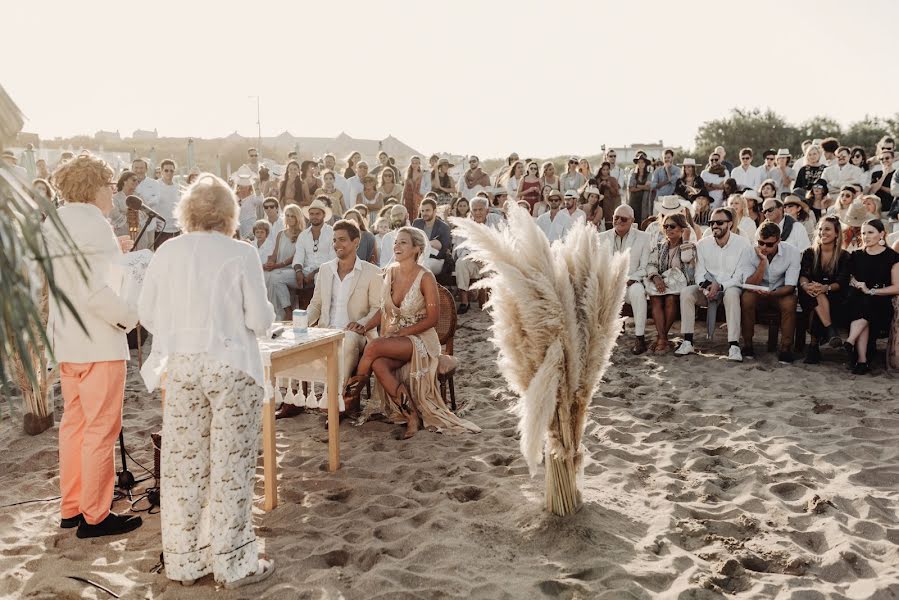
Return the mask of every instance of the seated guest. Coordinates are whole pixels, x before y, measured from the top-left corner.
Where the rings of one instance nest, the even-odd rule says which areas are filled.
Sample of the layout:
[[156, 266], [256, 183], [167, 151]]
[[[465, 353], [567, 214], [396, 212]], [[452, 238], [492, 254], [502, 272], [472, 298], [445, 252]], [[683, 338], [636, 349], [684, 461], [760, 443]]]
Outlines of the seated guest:
[[265, 264], [270, 256], [274, 248], [274, 238], [270, 233], [271, 229], [268, 220], [262, 219], [257, 221], [253, 228], [254, 239], [251, 243], [258, 253], [260, 260], [260, 264]]
[[822, 215], [831, 205], [832, 201], [828, 196], [828, 187], [827, 182], [820, 178], [812, 182], [810, 190], [806, 194], [806, 200], [810, 207], [816, 219], [820, 219]]
[[[801, 253], [810, 246], [809, 238], [804, 226], [788, 215], [785, 215], [783, 201], [773, 198], [769, 198], [764, 201], [762, 205], [762, 212], [767, 221], [771, 222], [777, 225], [781, 231], [781, 235], [780, 239], [791, 244]], [[755, 234], [758, 236], [758, 229]]]
[[536, 223], [547, 237], [551, 243], [563, 238], [572, 224], [572, 220], [569, 212], [561, 207], [562, 201], [562, 193], [557, 190], [553, 190], [548, 193], [549, 210], [540, 215], [537, 219]]
[[882, 221], [873, 219], [865, 222], [862, 228], [863, 249], [851, 254], [849, 261], [850, 289], [848, 301], [848, 311], [850, 323], [849, 335], [844, 345], [849, 355], [849, 361], [853, 374], [859, 375], [869, 373], [868, 353], [872, 351], [876, 339], [887, 335], [893, 319], [893, 297], [899, 294], [899, 254], [886, 245], [886, 233]]
[[645, 231], [650, 237], [650, 246], [658, 243], [666, 238], [665, 232], [662, 224], [664, 217], [670, 214], [680, 214], [684, 216], [687, 223], [687, 228], [683, 233], [684, 241], [699, 240], [703, 235], [702, 230], [693, 220], [689, 204], [679, 196], [673, 195], [671, 196], [663, 196], [658, 199], [658, 217], [651, 222], [647, 227]]
[[292, 266], [296, 251], [297, 241], [303, 229], [304, 219], [301, 208], [295, 204], [288, 204], [284, 210], [285, 229], [274, 236], [271, 252], [263, 265], [264, 277], [269, 302], [273, 305], [276, 315], [287, 321], [291, 320], [292, 305], [290, 289], [297, 289], [298, 279]]
[[685, 338], [675, 353], [678, 357], [694, 353], [693, 340], [696, 304], [705, 305], [724, 301], [729, 348], [728, 360], [742, 362], [739, 340], [741, 321], [741, 308], [740, 303], [742, 266], [752, 248], [747, 240], [731, 231], [733, 215], [729, 209], [723, 207], [713, 211], [710, 221], [712, 237], [703, 238], [696, 243], [697, 259], [695, 277], [698, 284], [687, 286], [681, 293], [680, 299], [681, 317], [681, 332]]
[[270, 237], [272, 238], [284, 229], [284, 222], [281, 214], [280, 213], [280, 205], [278, 199], [274, 197], [267, 197], [263, 203], [264, 220], [266, 220], [270, 228]]
[[367, 220], [360, 210], [355, 208], [347, 211], [344, 215], [344, 219], [350, 220], [356, 223], [360, 231], [360, 242], [357, 248], [357, 254], [361, 259], [374, 265], [378, 265], [378, 243], [373, 235], [368, 229], [366, 224]]
[[792, 217], [798, 223], [804, 226], [807, 235], [810, 240], [814, 238], [817, 224], [817, 219], [811, 211], [809, 205], [797, 195], [793, 193], [785, 193], [783, 198], [785, 215]]
[[333, 241], [333, 230], [331, 226], [325, 223], [332, 218], [331, 210], [325, 201], [328, 197], [317, 197], [310, 205], [302, 209], [309, 225], [297, 238], [295, 254], [292, 263], [296, 278], [296, 284], [298, 288], [305, 288], [314, 287], [315, 277], [321, 265], [334, 258]]
[[662, 217], [662, 228], [666, 236], [651, 246], [644, 281], [644, 287], [650, 297], [653, 318], [657, 332], [657, 339], [653, 348], [653, 352], [665, 352], [669, 351], [668, 333], [676, 319], [680, 293], [685, 287], [695, 284], [695, 273], [696, 253], [694, 244], [684, 242], [684, 235], [689, 226], [683, 214], [673, 213]]
[[710, 217], [712, 209], [712, 199], [705, 193], [701, 193], [695, 197], [691, 210], [694, 223], [702, 228], [707, 227]]
[[619, 205], [615, 210], [613, 216], [613, 229], [599, 233], [601, 239], [609, 243], [614, 254], [630, 251], [630, 264], [628, 272], [625, 302], [631, 305], [634, 317], [636, 342], [631, 352], [636, 355], [641, 354], [647, 350], [645, 339], [645, 327], [647, 315], [646, 291], [643, 284], [650, 253], [650, 237], [638, 228], [634, 222], [634, 211], [629, 205]]
[[837, 216], [827, 215], [819, 222], [814, 244], [802, 254], [800, 270], [798, 302], [805, 313], [809, 315], [810, 342], [805, 360], [805, 364], [817, 364], [821, 361], [819, 343], [822, 341], [835, 348], [840, 347], [842, 343], [834, 323], [834, 318], [844, 313], [844, 305], [849, 283], [849, 254], [843, 251], [841, 245], [841, 225]]
[[742, 313], [741, 318], [744, 347], [742, 353], [744, 357], [754, 357], [753, 336], [758, 308], [776, 308], [780, 315], [780, 341], [778, 361], [788, 363], [793, 362], [792, 348], [796, 319], [796, 296], [795, 292], [799, 277], [801, 256], [799, 251], [789, 243], [781, 243], [780, 230], [776, 224], [766, 220], [758, 229], [755, 251], [744, 254], [743, 273], [743, 283], [764, 287], [768, 291], [758, 291], [750, 289], [743, 289], [741, 300]]
[[869, 195], [861, 195], [860, 200], [861, 204], [865, 207], [866, 213], [866, 220], [873, 219], [880, 219], [879, 203], [880, 204], [879, 198], [876, 196], [868, 194]]
[[398, 204], [389, 207], [388, 212], [389, 231], [383, 235], [379, 250], [379, 265], [382, 269], [386, 267], [394, 261], [393, 247], [395, 242], [396, 233], [399, 229], [408, 225], [408, 213], [404, 205]]
[[841, 242], [843, 250], [850, 253], [854, 252], [864, 247], [864, 241], [862, 237], [862, 226], [869, 218], [864, 205], [859, 202], [853, 202], [840, 219], [842, 223], [843, 233]]
[[837, 216], [842, 220], [845, 220], [845, 216], [849, 209], [852, 205], [857, 195], [854, 185], [845, 185], [839, 192], [836, 199], [836, 202], [831, 205], [827, 211], [827, 214], [833, 214]]
[[727, 205], [734, 214], [733, 230], [745, 237], [751, 242], [755, 239], [756, 224], [748, 215], [748, 208], [747, 201], [743, 194], [732, 194], [727, 199]]
[[706, 193], [706, 184], [696, 171], [696, 161], [692, 158], [685, 158], [681, 166], [683, 170], [681, 176], [676, 180], [674, 194], [692, 203], [693, 200], [701, 193]]
[[[352, 375], [367, 341], [365, 325], [378, 310], [381, 297], [382, 278], [378, 267], [359, 258], [357, 253], [361, 231], [354, 221], [340, 219], [333, 227], [333, 245], [336, 258], [325, 263], [320, 268], [313, 296], [308, 308], [308, 322], [310, 326], [344, 330], [340, 368], [341, 385]], [[346, 413], [359, 412], [361, 385], [349, 393], [344, 395]], [[298, 407], [284, 402], [276, 414], [277, 418], [293, 417], [303, 411]]]
[[382, 409], [390, 422], [407, 424], [402, 439], [408, 439], [418, 431], [422, 422], [426, 429], [441, 432], [480, 432], [478, 426], [453, 414], [445, 405], [438, 388], [437, 377], [438, 360], [441, 350], [435, 327], [439, 319], [439, 301], [437, 283], [432, 273], [421, 265], [428, 248], [427, 239], [421, 230], [405, 226], [397, 232], [394, 250], [395, 262], [386, 271], [379, 309], [359, 331], [360, 335], [380, 325], [381, 337], [367, 344], [354, 376], [346, 385], [351, 389], [366, 383], [373, 372], [387, 396]]
[[439, 275], [443, 268], [448, 253], [451, 249], [451, 234], [448, 224], [437, 216], [437, 202], [429, 197], [422, 201], [419, 208], [421, 216], [413, 222], [413, 227], [422, 230], [429, 237], [430, 254], [427, 259], [426, 265], [434, 275]]
[[[138, 322], [137, 312], [106, 283], [113, 266], [133, 245], [130, 240], [116, 237], [106, 217], [113, 209], [114, 170], [103, 161], [89, 154], [83, 154], [59, 166], [52, 177], [65, 203], [56, 213], [70, 238], [67, 242], [56, 227], [45, 228], [57, 287], [71, 303], [71, 308], [64, 305], [57, 294], [50, 294], [48, 332], [50, 347], [59, 366], [64, 411], [59, 430], [59, 465], [61, 496], [61, 529], [77, 528], [77, 538], [87, 538], [127, 533], [141, 526], [141, 517], [133, 515], [117, 515], [111, 512], [115, 479], [114, 447], [121, 428], [127, 362], [130, 357], [126, 334]], [[72, 257], [72, 244], [79, 249], [84, 258]]]
[[[481, 266], [469, 257], [470, 251], [467, 247], [460, 247], [461, 243], [465, 238], [458, 233], [454, 233], [454, 249], [456, 284], [460, 294], [460, 302], [458, 314], [465, 314], [469, 309], [469, 292], [471, 280], [479, 278]], [[476, 195], [471, 201], [471, 219], [478, 223], [484, 224], [490, 227], [498, 228], [502, 220], [498, 215], [488, 214], [488, 199]]]
[[252, 236], [252, 228], [256, 221], [263, 218], [262, 209], [263, 199], [255, 193], [254, 186], [254, 178], [251, 174], [237, 173], [235, 181], [235, 191], [238, 201], [240, 209], [238, 234], [240, 239], [247, 240]]
[[155, 390], [165, 372], [165, 405], [162, 430], [164, 441], [161, 457], [161, 498], [166, 507], [161, 516], [162, 543], [167, 578], [189, 584], [210, 573], [228, 589], [254, 583], [271, 576], [275, 563], [259, 558], [253, 524], [253, 497], [265, 379], [256, 337], [265, 335], [275, 316], [264, 290], [263, 273], [255, 251], [249, 245], [230, 238], [238, 223], [238, 200], [221, 179], [205, 172], [185, 193], [175, 211], [184, 234], [169, 241], [156, 252], [147, 270], [139, 303], [140, 322], [153, 334], [152, 352], [141, 371], [148, 390]]
[[451, 204], [448, 216], [464, 218], [468, 217], [470, 210], [470, 203], [468, 199], [462, 196], [455, 199]]

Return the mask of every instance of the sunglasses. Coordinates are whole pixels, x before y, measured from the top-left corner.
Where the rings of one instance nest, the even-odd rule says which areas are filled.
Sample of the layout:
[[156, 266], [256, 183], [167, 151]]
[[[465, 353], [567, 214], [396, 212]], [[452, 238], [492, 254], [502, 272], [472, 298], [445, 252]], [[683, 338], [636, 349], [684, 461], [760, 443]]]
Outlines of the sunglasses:
[[568, 165], [576, 165], [579, 163], [576, 161], [570, 161], [569, 160]]
[[253, 158], [258, 158], [258, 155], [251, 155], [248, 157]]
[[614, 216], [613, 218], [613, 222], [627, 222], [631, 221], [631, 219], [627, 217], [621, 216]]
[[164, 169], [163, 172], [168, 173], [174, 173], [174, 170], [172, 169]]
[[719, 227], [727, 225], [726, 224], [732, 222], [729, 220], [710, 220], [709, 223], [712, 227], [717, 226]]
[[668, 223], [664, 225], [664, 229], [669, 230], [677, 229], [679, 226], [676, 224], [670, 223]]
[[774, 157], [772, 156], [768, 156], [764, 158], [766, 159], [764, 160], [769, 161], [773, 161], [774, 159]]
[[711, 164], [712, 163], [716, 163], [719, 162], [719, 159], [710, 159]]
[[615, 158], [618, 156], [615, 154], [610, 154], [609, 153], [608, 158]]
[[772, 207], [765, 209], [762, 210], [763, 214], [767, 214], [776, 210], [779, 208], [783, 208], [779, 206], [774, 206], [776, 207]]
[[778, 242], [767, 242], [759, 240], [756, 244], [760, 247], [771, 248], [777, 246]]
[[749, 160], [753, 157], [750, 155], [745, 155], [740, 158], [743, 160]]

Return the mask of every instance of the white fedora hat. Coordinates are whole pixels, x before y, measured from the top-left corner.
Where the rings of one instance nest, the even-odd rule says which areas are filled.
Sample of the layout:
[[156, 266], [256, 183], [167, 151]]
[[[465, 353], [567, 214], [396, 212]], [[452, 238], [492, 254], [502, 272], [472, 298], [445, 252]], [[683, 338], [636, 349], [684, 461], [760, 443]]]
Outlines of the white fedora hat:
[[308, 220], [309, 216], [309, 211], [312, 209], [317, 209], [321, 210], [325, 213], [324, 220], [326, 222], [332, 218], [333, 214], [332, 210], [325, 202], [318, 198], [315, 198], [308, 206], [302, 207], [303, 214]]

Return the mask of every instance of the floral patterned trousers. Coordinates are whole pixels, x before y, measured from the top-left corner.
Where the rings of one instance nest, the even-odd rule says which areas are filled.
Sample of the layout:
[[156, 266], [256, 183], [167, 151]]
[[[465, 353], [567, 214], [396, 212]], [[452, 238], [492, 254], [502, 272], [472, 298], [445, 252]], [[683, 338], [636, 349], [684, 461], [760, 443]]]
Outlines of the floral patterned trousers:
[[256, 572], [258, 558], [256, 539], [252, 522], [252, 507], [258, 447], [263, 389], [244, 373], [203, 355], [176, 355], [168, 360], [161, 460], [161, 517], [163, 549], [167, 578], [178, 581], [197, 579], [211, 572], [219, 583], [235, 581]]

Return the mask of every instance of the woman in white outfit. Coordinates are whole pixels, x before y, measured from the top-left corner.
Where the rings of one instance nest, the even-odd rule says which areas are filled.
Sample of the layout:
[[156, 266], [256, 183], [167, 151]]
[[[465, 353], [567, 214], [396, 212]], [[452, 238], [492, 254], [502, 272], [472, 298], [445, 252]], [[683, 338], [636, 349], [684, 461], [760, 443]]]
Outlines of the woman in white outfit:
[[270, 256], [263, 266], [265, 285], [269, 301], [273, 305], [276, 315], [281, 316], [285, 320], [291, 320], [292, 304], [290, 293], [290, 289], [297, 289], [296, 276], [292, 266], [297, 240], [304, 227], [305, 219], [299, 206], [293, 204], [285, 207], [284, 212], [285, 229], [277, 234], [273, 243], [273, 250]]
[[263, 368], [256, 337], [267, 333], [275, 314], [265, 295], [263, 274], [256, 249], [231, 237], [238, 224], [238, 204], [235, 196], [222, 179], [204, 172], [185, 193], [174, 211], [184, 232], [158, 249], [148, 268], [139, 303], [140, 321], [153, 335], [152, 353], [141, 371], [149, 391], [156, 389], [165, 373], [166, 398], [163, 419], [163, 439], [161, 459], [162, 541], [167, 578], [189, 585], [209, 572], [229, 589], [266, 579], [274, 570], [274, 562], [259, 558], [252, 520], [252, 508], [264, 382]]

